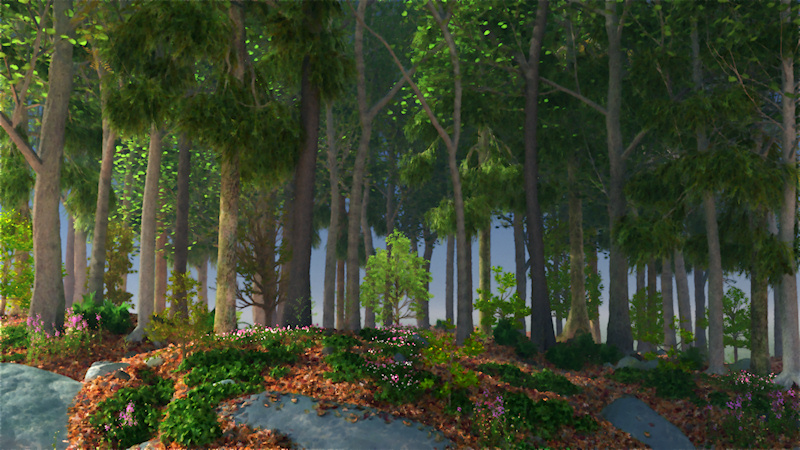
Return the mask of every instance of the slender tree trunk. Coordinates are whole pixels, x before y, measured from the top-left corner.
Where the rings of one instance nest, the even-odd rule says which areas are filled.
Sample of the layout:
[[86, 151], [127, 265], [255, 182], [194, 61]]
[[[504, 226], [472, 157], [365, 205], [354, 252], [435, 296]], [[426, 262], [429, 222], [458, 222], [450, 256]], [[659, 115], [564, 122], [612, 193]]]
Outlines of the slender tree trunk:
[[261, 283], [262, 303], [261, 309], [264, 315], [263, 324], [269, 326], [274, 326], [276, 307], [278, 303], [278, 279], [276, 257], [278, 245], [279, 224], [276, 212], [277, 204], [277, 190], [269, 192], [262, 192], [260, 199], [260, 204], [259, 208], [262, 212], [262, 227], [264, 231], [266, 245], [262, 252], [263, 259], [259, 277]]
[[[174, 245], [174, 259], [173, 274], [188, 277], [187, 268], [188, 253], [189, 215], [189, 182], [191, 170], [191, 140], [182, 132], [179, 139], [179, 155], [177, 187], [176, 215]], [[177, 314], [181, 317], [188, 318], [188, 308], [185, 289], [174, 292], [175, 302], [172, 306], [173, 315]]]
[[525, 156], [523, 169], [526, 195], [526, 212], [528, 236], [528, 249], [531, 260], [530, 268], [531, 272], [531, 339], [540, 351], [545, 351], [556, 344], [553, 328], [545, 274], [545, 265], [542, 218], [538, 196], [538, 144], [537, 140], [539, 85], [539, 63], [543, 39], [546, 25], [549, 2], [544, 0], [538, 3], [536, 17], [526, 65], [524, 70], [525, 86], [525, 113], [524, 142]]
[[[481, 291], [480, 298], [484, 301], [489, 301], [491, 296], [491, 223], [485, 228], [479, 231], [479, 288]], [[479, 325], [482, 332], [487, 335], [491, 335], [491, 328], [488, 321], [494, 316], [494, 311], [479, 311]]]
[[346, 321], [344, 316], [345, 308], [345, 260], [341, 259], [337, 261], [337, 293], [336, 316], [336, 328], [340, 330], [344, 330]]
[[[613, 229], [617, 221], [626, 213], [626, 200], [623, 192], [625, 173], [625, 161], [623, 157], [623, 147], [620, 121], [622, 89], [622, 59], [621, 36], [622, 31], [616, 11], [617, 5], [616, 0], [606, 0], [605, 9], [606, 14], [605, 25], [608, 37], [609, 73], [606, 122], [610, 169], [608, 210], [610, 223], [609, 227]], [[625, 353], [632, 350], [633, 341], [631, 330], [628, 300], [627, 271], [627, 259], [621, 248], [612, 240], [610, 248], [610, 262], [609, 317], [607, 336], [607, 343], [616, 347]]]
[[[640, 327], [648, 329], [653, 329], [655, 325], [655, 318], [657, 302], [656, 303], [657, 285], [657, 274], [655, 266], [655, 259], [651, 259], [647, 266], [647, 298], [643, 316], [639, 318], [642, 322]], [[653, 343], [640, 340], [638, 350], [641, 353], [651, 352], [655, 350]]]
[[[678, 307], [680, 322], [680, 328], [684, 333], [692, 333], [691, 312], [691, 307], [688, 282], [683, 254], [681, 250], [675, 250], [674, 254], [675, 276], [677, 291]], [[689, 343], [682, 336], [680, 348], [683, 352], [689, 348]]]
[[[65, 294], [65, 308], [71, 307], [73, 302], [75, 286], [74, 259], [74, 249], [75, 239], [74, 218], [72, 215], [68, 215], [67, 241], [65, 259], [65, 269], [68, 275], [64, 278]], [[4, 312], [4, 307], [0, 309], [0, 313]]]
[[671, 266], [671, 261], [669, 257], [662, 257], [662, 267], [661, 284], [663, 304], [663, 316], [664, 318], [663, 327], [665, 338], [664, 345], [669, 349], [674, 349], [677, 344], [677, 340], [674, 325], [675, 320], [673, 290], [673, 274]]
[[201, 262], [197, 267], [199, 288], [198, 296], [200, 301], [206, 305], [206, 310], [208, 310], [209, 299], [208, 292], [208, 256], [204, 256]]
[[[780, 311], [784, 310], [781, 294], [781, 283], [780, 281], [772, 286], [773, 294], [773, 325], [774, 335], [773, 339], [774, 345], [774, 351], [773, 353], [776, 358], [782, 357], [783, 353], [781, 319]], [[768, 212], [768, 229], [770, 233], [777, 236], [778, 235], [777, 220], [775, 212]]]
[[584, 263], [584, 241], [583, 234], [581, 193], [577, 184], [578, 159], [577, 152], [573, 152], [568, 163], [568, 170], [569, 186], [568, 190], [570, 261], [570, 289], [571, 305], [564, 332], [560, 336], [560, 341], [570, 340], [578, 334], [591, 332], [586, 299]]
[[455, 247], [455, 238], [452, 234], [447, 236], [446, 262], [445, 275], [446, 279], [445, 294], [445, 304], [446, 320], [453, 324], [455, 323], [454, 312], [454, 300], [453, 267]]
[[[220, 191], [220, 208], [218, 242], [217, 283], [216, 281], [214, 334], [221, 335], [237, 330], [236, 305], [236, 244], [240, 188], [240, 167], [239, 154], [235, 152], [221, 158], [220, 169], [221, 182]], [[231, 67], [232, 74], [239, 82], [243, 82], [247, 57], [245, 46], [244, 4], [233, 2], [228, 9], [229, 17], [232, 24], [231, 48], [237, 61]]]
[[[259, 325], [266, 326], [267, 322], [266, 303], [266, 298], [264, 294], [260, 289], [252, 294], [252, 299], [253, 303], [252, 309], [253, 321], [253, 325]], [[264, 285], [264, 281], [259, 273], [257, 272], [253, 274], [254, 284], [262, 286]]]
[[73, 296], [72, 304], [82, 302], [84, 296], [87, 292], [87, 237], [85, 232], [79, 228], [75, 228], [75, 234], [73, 268], [75, 276]]
[[[168, 234], [166, 228], [166, 224], [162, 221], [161, 213], [157, 212], [156, 233], [157, 231], [155, 259], [155, 298], [155, 313], [160, 313], [164, 311], [166, 307], [166, 301], [168, 278], [167, 273], [166, 246], [168, 242]], [[159, 195], [161, 206], [164, 205], [163, 192]]]
[[[88, 282], [88, 291], [95, 293], [95, 299], [98, 303], [102, 303], [104, 290], [104, 276], [106, 261], [106, 239], [108, 226], [109, 206], [109, 198], [111, 189], [111, 181], [113, 173], [113, 164], [115, 149], [116, 133], [110, 126], [109, 120], [105, 116], [102, 120], [102, 137], [103, 141], [101, 169], [98, 186], [97, 202], [93, 235], [91, 264]], [[105, 76], [105, 70], [101, 61], [97, 61], [97, 73], [100, 80], [101, 109], [104, 110], [108, 93], [104, 87], [102, 81]]]
[[[367, 220], [367, 210], [369, 199], [369, 192], [370, 188], [369, 177], [365, 175], [364, 180], [364, 188], [362, 206], [360, 219], [361, 223], [361, 229], [363, 233], [365, 248], [366, 259], [375, 254], [372, 239], [372, 232]], [[369, 328], [376, 328], [375, 319], [375, 313], [371, 307], [365, 307], [365, 314], [364, 327]]]
[[[527, 271], [525, 267], [526, 257], [525, 253], [524, 232], [524, 215], [515, 211], [513, 219], [513, 229], [514, 235], [515, 257], [516, 293], [524, 304], [527, 300], [526, 288], [527, 290]], [[527, 331], [524, 318], [519, 320], [518, 329], [523, 334]]]
[[[561, 306], [564, 300], [563, 295], [563, 291], [559, 289], [559, 290], [553, 292], [553, 298], [551, 300], [553, 304], [557, 305], [554, 313], [555, 317], [556, 335], [560, 335], [562, 332], [562, 323]], [[561, 271], [562, 255], [553, 255], [553, 273], [557, 275]]]
[[707, 354], [708, 349], [707, 344], [706, 327], [703, 323], [706, 313], [706, 303], [705, 288], [707, 273], [698, 267], [695, 267], [693, 276], [695, 305], [695, 346], [699, 348]]
[[61, 35], [74, 36], [74, 27], [65, 13], [72, 8], [71, 0], [53, 0], [53, 19], [55, 31], [54, 48], [49, 68], [48, 93], [42, 119], [38, 155], [41, 162], [38, 168], [34, 189], [33, 212], [33, 247], [35, 279], [28, 317], [40, 316], [45, 332], [52, 333], [63, 326], [65, 305], [63, 284], [61, 274], [61, 242], [59, 209], [61, 168], [69, 100], [72, 89], [72, 62], [73, 46]]
[[[600, 298], [593, 298], [592, 306], [589, 309], [591, 317], [595, 317], [597, 319], [590, 320], [590, 324], [593, 338], [596, 343], [601, 343], [602, 341], [599, 316], [599, 306]], [[591, 249], [588, 262], [590, 273], [594, 276], [599, 276], [598, 271], [598, 258], [596, 242], [596, 232], [593, 232], [593, 237], [591, 240]]]
[[328, 165], [331, 194], [330, 223], [326, 243], [323, 307], [323, 327], [331, 329], [335, 328], [335, 302], [337, 262], [336, 253], [336, 246], [339, 234], [340, 223], [339, 192], [338, 159], [337, 161], [338, 151], [335, 141], [335, 133], [334, 120], [331, 103], [327, 103], [326, 108], [326, 123], [328, 154]]
[[[751, 354], [750, 371], [755, 374], [766, 375], [771, 372], [769, 348], [768, 311], [768, 282], [767, 278], [758, 272], [754, 263], [751, 269], [751, 333], [750, 346]], [[758, 251], [754, 251], [753, 261], [756, 261], [758, 257]]]
[[[390, 171], [389, 177], [387, 182], [386, 205], [387, 236], [391, 235], [394, 230], [394, 225], [396, 214], [395, 203], [394, 205], [395, 188], [394, 173]], [[452, 257], [453, 243], [448, 243], [450, 249], [449, 260], [450, 265], [449, 268], [450, 286], [449, 297], [446, 296], [446, 303], [449, 298], [450, 304], [446, 304], [446, 308], [450, 307], [450, 319], [452, 320], [453, 307], [452, 302], [452, 295], [453, 291], [452, 280]], [[385, 319], [383, 325], [385, 327], [391, 326], [393, 322], [393, 313], [391, 305], [387, 302], [384, 303], [384, 313]], [[391, 167], [395, 167], [396, 159], [394, 151], [389, 151], [389, 163]], [[391, 245], [387, 244], [386, 248], [388, 256], [391, 257]], [[386, 291], [390, 290], [389, 280], [387, 280]]]
[[[320, 108], [320, 89], [311, 81], [311, 64], [307, 55], [302, 64], [301, 101], [302, 148], [295, 175], [293, 217], [290, 242], [292, 257], [289, 274], [290, 280], [288, 286], [284, 320], [287, 325], [308, 326], [312, 324], [311, 316], [310, 266], [315, 177], [318, 140]], [[358, 213], [353, 218], [358, 225]]]
[[[716, 209], [713, 192], [706, 190], [703, 194], [703, 205], [709, 253], [709, 290], [708, 294], [709, 318], [708, 354], [709, 358], [709, 365], [708, 374], [721, 374], [725, 372], [724, 358], [723, 324], [722, 301], [724, 291], [720, 244]], [[691, 38], [692, 42], [693, 84], [696, 91], [702, 91], [703, 87], [702, 69], [699, 52], [699, 38], [696, 19], [692, 24]], [[709, 152], [709, 144], [704, 125], [699, 125], [696, 131], [698, 152]]]
[[[425, 245], [423, 252], [423, 259], [426, 261], [424, 267], [425, 271], [430, 271], [432, 254], [436, 240], [435, 236], [427, 227], [423, 227], [423, 238]], [[419, 305], [422, 311], [421, 315], [417, 317], [417, 327], [423, 329], [430, 329], [430, 309], [429, 300], [427, 299], [422, 300], [418, 299]], [[429, 291], [429, 287], [430, 283], [426, 283], [426, 291]]]
[[156, 209], [158, 202], [158, 184], [159, 180], [162, 150], [162, 133], [154, 123], [151, 127], [147, 170], [142, 208], [140, 247], [139, 287], [138, 312], [137, 326], [125, 339], [132, 342], [140, 342], [145, 335], [144, 328], [148, 325], [154, 311], [155, 259], [156, 219]]
[[[127, 158], [125, 181], [125, 189], [122, 202], [123, 208], [123, 226], [127, 228], [131, 227], [132, 204], [133, 186], [133, 157], [131, 154], [131, 150], [129, 149], [129, 154]], [[128, 273], [122, 274], [122, 280], [120, 288], [123, 292], [127, 292]]]
[[[800, 330], [798, 320], [798, 305], [796, 268], [793, 264], [792, 273], [783, 275], [781, 291], [783, 303], [782, 320], [783, 370], [773, 382], [787, 388], [791, 387], [793, 383], [800, 385]], [[796, 167], [797, 158], [796, 89], [794, 71], [794, 56], [789, 49], [785, 55], [782, 50], [781, 58], [782, 80], [781, 112], [782, 116], [782, 151], [783, 163], [790, 167]], [[784, 182], [783, 201], [780, 212], [779, 239], [792, 251], [792, 261], [794, 261], [794, 246], [797, 209], [797, 181], [791, 177]], [[789, 0], [782, 0], [781, 19], [785, 29], [792, 26], [793, 18]]]

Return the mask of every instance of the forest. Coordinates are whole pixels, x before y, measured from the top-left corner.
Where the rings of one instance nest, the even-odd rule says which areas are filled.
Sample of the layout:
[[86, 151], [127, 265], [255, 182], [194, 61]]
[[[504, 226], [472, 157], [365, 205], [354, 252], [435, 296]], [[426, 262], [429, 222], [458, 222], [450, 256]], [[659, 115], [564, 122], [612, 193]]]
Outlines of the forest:
[[[541, 352], [585, 332], [600, 340], [598, 254], [609, 253], [607, 344], [624, 352], [697, 347], [707, 355], [709, 373], [723, 373], [725, 345], [750, 348], [753, 373], [768, 373], [770, 328], [784, 369], [774, 382], [785, 386], [800, 385], [800, 333], [797, 297], [797, 100], [798, 4], [788, 1], [520, 1], [512, 0], [414, 1], [140, 1], [4, 0], [0, 9], [0, 126], [0, 313], [8, 307], [40, 319], [49, 332], [63, 328], [66, 309], [88, 296], [117, 306], [130, 304], [127, 277], [138, 254], [138, 324], [127, 339], [141, 342], [152, 317], [163, 312], [189, 318], [196, 303], [208, 307], [208, 265], [216, 266], [213, 325], [216, 335], [237, 330], [237, 309], [253, 307], [255, 324], [271, 326], [311, 326], [311, 283], [324, 283], [322, 327], [354, 331], [392, 325], [402, 317], [415, 318], [419, 328], [429, 328], [427, 276], [434, 245], [447, 250], [446, 319], [454, 324], [458, 346], [499, 320], [511, 318]], [[493, 219], [514, 230], [514, 273], [493, 272], [489, 255]], [[733, 273], [750, 279], [751, 291], [733, 326], [723, 281]], [[325, 280], [310, 278], [311, 248], [325, 248]], [[61, 254], [60, 204], [69, 216], [66, 256]], [[393, 239], [386, 251], [375, 251], [371, 233]], [[768, 324], [768, 290], [775, 291], [775, 322]], [[495, 276], [509, 295], [493, 296], [489, 287]], [[687, 273], [694, 273], [695, 311], [690, 302]], [[480, 274], [475, 284], [470, 273], [476, 258]], [[628, 286], [628, 273], [636, 273], [636, 286]], [[478, 256], [468, 251], [477, 239]]]

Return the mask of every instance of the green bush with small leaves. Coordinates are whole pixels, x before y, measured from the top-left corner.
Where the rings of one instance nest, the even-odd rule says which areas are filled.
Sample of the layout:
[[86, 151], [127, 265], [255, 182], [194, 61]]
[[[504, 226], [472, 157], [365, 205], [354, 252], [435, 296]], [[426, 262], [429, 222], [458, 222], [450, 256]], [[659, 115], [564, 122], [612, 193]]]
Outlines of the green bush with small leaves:
[[558, 399], [551, 399], [534, 401], [523, 392], [508, 392], [503, 399], [503, 403], [507, 420], [518, 429], [527, 429], [547, 440], [552, 439], [560, 428], [564, 426], [573, 426], [578, 432], [595, 432], [599, 427], [598, 423], [590, 416], [575, 417], [573, 408], [566, 401]]
[[547, 369], [531, 374], [524, 372], [514, 365], [510, 364], [485, 363], [478, 366], [478, 370], [490, 375], [510, 384], [517, 387], [535, 389], [539, 391], [549, 391], [564, 395], [572, 395], [582, 391], [579, 387], [570, 382], [566, 377], [555, 373]]
[[559, 343], [549, 349], [546, 353], [546, 359], [562, 370], [578, 371], [583, 369], [583, 366], [587, 363], [600, 365], [607, 362], [614, 364], [618, 362], [623, 356], [621, 352], [615, 347], [604, 344], [595, 344], [590, 334], [586, 333], [582, 333], [570, 341], [563, 343]]
[[30, 342], [27, 325], [23, 324], [12, 325], [0, 327], [0, 350], [7, 351], [13, 349], [22, 349], [27, 348], [30, 344]]
[[517, 329], [517, 322], [509, 318], [501, 318], [493, 329], [493, 338], [497, 344], [507, 346], [512, 346], [516, 354], [521, 358], [531, 358], [539, 351], [535, 344]]
[[331, 366], [332, 370], [323, 374], [323, 377], [327, 378], [334, 382], [349, 382], [354, 383], [363, 380], [368, 374], [366, 371], [365, 360], [359, 355], [349, 351], [341, 351], [325, 356], [325, 362]]
[[333, 335], [322, 337], [322, 345], [325, 346], [330, 347], [337, 351], [349, 350], [350, 348], [361, 345], [361, 341], [354, 337], [349, 335], [339, 334], [331, 334]]

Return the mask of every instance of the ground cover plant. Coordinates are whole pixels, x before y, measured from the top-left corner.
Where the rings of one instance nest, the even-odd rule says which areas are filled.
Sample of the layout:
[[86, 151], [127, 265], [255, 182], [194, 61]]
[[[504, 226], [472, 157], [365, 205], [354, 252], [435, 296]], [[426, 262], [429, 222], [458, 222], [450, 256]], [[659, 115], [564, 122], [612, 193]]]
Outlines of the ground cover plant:
[[[246, 329], [197, 347], [185, 359], [175, 344], [156, 350], [150, 343], [124, 349], [138, 353], [125, 358], [118, 348], [123, 338], [100, 328], [97, 340], [87, 341], [76, 359], [70, 362], [50, 353], [33, 362], [20, 361], [81, 380], [91, 362], [103, 359], [129, 362], [130, 381], [108, 375], [86, 383], [70, 409], [69, 438], [74, 448], [120, 446], [155, 437], [170, 443], [171, 448], [242, 446], [252, 448], [277, 448], [291, 445], [287, 437], [267, 430], [254, 430], [234, 424], [230, 416], [220, 412], [234, 411], [236, 397], [265, 390], [300, 393], [331, 402], [359, 404], [435, 427], [460, 447], [546, 448], [635, 447], [643, 445], [604, 420], [598, 412], [615, 399], [628, 395], [640, 398], [684, 432], [699, 447], [740, 447], [756, 438], [761, 446], [789, 446], [797, 444], [798, 393], [774, 389], [769, 380], [742, 373], [721, 377], [705, 375], [689, 363], [691, 354], [662, 357], [661, 372], [644, 372], [626, 369], [614, 370], [603, 364], [584, 362], [579, 370], [560, 369], [540, 352], [523, 360], [512, 346], [498, 345], [492, 337], [480, 336], [474, 346], [484, 351], [435, 363], [434, 356], [424, 357], [424, 349], [448, 349], [449, 332], [443, 329], [428, 331], [405, 327], [386, 329], [365, 329], [356, 334], [308, 327], [299, 329]], [[0, 349], [3, 360], [28, 353], [26, 317], [1, 320]], [[648, 381], [654, 373], [671, 374], [667, 388]], [[161, 357], [165, 363], [150, 370], [144, 362], [149, 358]], [[444, 387], [445, 380], [451, 382], [449, 393]], [[220, 383], [224, 378], [236, 381], [228, 384]], [[779, 360], [772, 370], [780, 371]]]

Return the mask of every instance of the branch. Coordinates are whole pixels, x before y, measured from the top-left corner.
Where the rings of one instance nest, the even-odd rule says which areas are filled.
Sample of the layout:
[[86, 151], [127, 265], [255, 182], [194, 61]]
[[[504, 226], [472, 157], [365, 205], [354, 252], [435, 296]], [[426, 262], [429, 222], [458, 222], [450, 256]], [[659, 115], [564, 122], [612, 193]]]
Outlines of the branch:
[[599, 112], [603, 115], [607, 115], [607, 110], [603, 107], [597, 103], [586, 97], [578, 93], [560, 85], [550, 80], [540, 76], [539, 78], [542, 82], [570, 95], [585, 103], [586, 105], [591, 107]]
[[33, 170], [37, 173], [41, 171], [43, 163], [27, 142], [19, 134], [13, 127], [11, 121], [4, 113], [0, 112], [0, 126], [4, 129], [15, 144]]
[[622, 159], [624, 160], [628, 158], [634, 149], [642, 140], [645, 136], [649, 130], [649, 128], [643, 128], [635, 137], [629, 145], [624, 151], [622, 155]]

